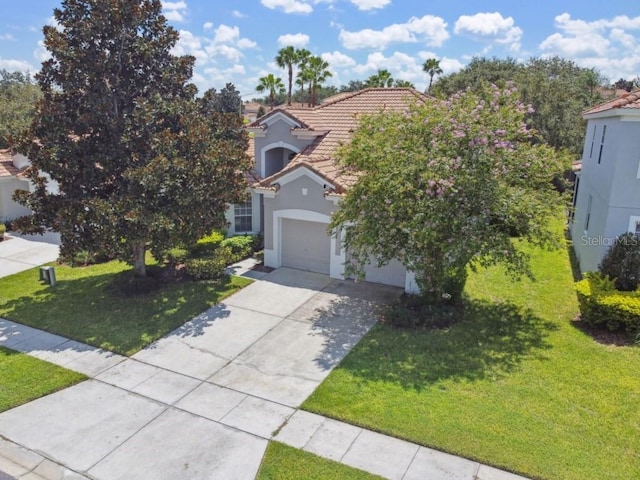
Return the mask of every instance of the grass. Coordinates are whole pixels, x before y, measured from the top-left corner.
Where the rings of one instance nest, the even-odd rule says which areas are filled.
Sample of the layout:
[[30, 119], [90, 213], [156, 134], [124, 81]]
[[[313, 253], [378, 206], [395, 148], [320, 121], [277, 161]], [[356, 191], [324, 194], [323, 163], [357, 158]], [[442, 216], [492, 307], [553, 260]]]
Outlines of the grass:
[[85, 379], [84, 375], [63, 368], [16, 351], [0, 346], [0, 412], [10, 409], [27, 402], [75, 384]]
[[381, 479], [381, 477], [359, 470], [277, 442], [270, 442], [265, 453], [261, 466], [255, 480], [315, 480], [320, 479], [343, 480], [372, 480]]
[[537, 280], [512, 283], [501, 268], [492, 268], [471, 274], [466, 287], [467, 301], [459, 322], [446, 330], [399, 330], [387, 325], [376, 325], [303, 405], [304, 409], [473, 459], [534, 478], [567, 480], [640, 478], [640, 348], [599, 344], [572, 323], [579, 313], [567, 251], [543, 251], [525, 247], [533, 257], [532, 267]]
[[125, 298], [117, 294], [111, 286], [114, 276], [129, 268], [126, 264], [115, 261], [83, 267], [56, 266], [57, 286], [51, 287], [39, 282], [38, 268], [0, 279], [0, 316], [27, 325], [38, 328], [121, 354], [130, 355], [176, 328], [239, 289], [249, 284], [251, 280], [240, 277], [232, 277], [219, 282], [186, 282], [169, 284], [152, 293]]

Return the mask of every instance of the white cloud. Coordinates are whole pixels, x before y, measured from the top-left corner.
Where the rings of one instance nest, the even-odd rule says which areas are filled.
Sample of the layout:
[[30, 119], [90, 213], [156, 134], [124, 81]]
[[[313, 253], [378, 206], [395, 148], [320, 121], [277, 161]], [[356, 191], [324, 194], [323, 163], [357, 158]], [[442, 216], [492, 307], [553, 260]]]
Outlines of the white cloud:
[[200, 37], [193, 35], [190, 31], [184, 30], [179, 31], [180, 36], [178, 41], [172, 51], [174, 55], [182, 56], [183, 55], [192, 55], [200, 62], [205, 63], [209, 60], [209, 56], [204, 48], [202, 39]]
[[243, 55], [238, 49], [232, 46], [221, 44], [211, 44], [204, 49], [209, 57], [217, 57], [219, 56], [236, 63], [240, 61]]
[[351, 3], [355, 5], [358, 9], [364, 11], [383, 8], [392, 2], [389, 0], [351, 0]]
[[330, 68], [341, 68], [350, 67], [356, 65], [356, 61], [352, 58], [338, 51], [334, 51], [332, 52], [327, 52], [320, 55], [322, 59], [326, 61], [330, 64]]
[[23, 60], [12, 59], [8, 59], [0, 57], [0, 69], [4, 69], [11, 72], [15, 71], [19, 71], [23, 72], [28, 71], [32, 74], [39, 70], [33, 67], [34, 66], [27, 62]]
[[586, 68], [596, 68], [599, 72], [613, 81], [619, 78], [631, 79], [636, 77], [640, 71], [640, 16], [634, 17], [629, 17], [625, 15], [588, 21], [572, 18], [570, 14], [564, 13], [555, 17], [555, 26], [559, 32], [551, 34], [538, 45], [545, 56], [557, 55], [571, 59], [579, 65]]
[[276, 9], [280, 8], [286, 13], [297, 13], [306, 14], [310, 13], [314, 10], [311, 5], [303, 1], [295, 0], [261, 0], [262, 5], [270, 9]]
[[245, 18], [248, 16], [237, 10], [233, 10], [231, 13], [233, 17], [241, 19], [241, 18]]
[[256, 48], [257, 44], [256, 42], [246, 38], [240, 38], [237, 42], [237, 46], [242, 49]]
[[163, 14], [168, 20], [172, 21], [181, 22], [185, 20], [185, 16], [187, 8], [187, 5], [185, 1], [170, 2], [168, 1], [162, 1]]
[[520, 42], [523, 33], [521, 29], [514, 25], [514, 19], [511, 17], [504, 18], [498, 11], [491, 13], [480, 13], [470, 16], [466, 15], [460, 16], [456, 22], [454, 29], [454, 34], [470, 36], [475, 39], [509, 45], [513, 51], [518, 51], [520, 47]]
[[227, 43], [234, 42], [238, 40], [240, 35], [239, 31], [239, 27], [236, 26], [232, 27], [222, 24], [215, 31], [214, 43]]
[[39, 40], [37, 43], [37, 48], [34, 50], [33, 54], [36, 59], [40, 62], [43, 62], [51, 58], [51, 54], [50, 53], [46, 48], [43, 40]]
[[205, 31], [209, 31], [213, 30], [213, 26], [214, 26], [213, 22], [206, 22], [203, 24], [203, 28]]
[[12, 34], [8, 33], [4, 34], [0, 34], [0, 40], [7, 41], [16, 41], [16, 39]]
[[339, 37], [344, 47], [349, 49], [372, 48], [385, 49], [390, 43], [410, 43], [423, 42], [427, 45], [439, 47], [444, 41], [449, 38], [449, 34], [446, 29], [447, 25], [442, 18], [429, 15], [426, 15], [420, 18], [412, 17], [404, 24], [393, 24], [380, 30], [365, 29], [355, 32], [346, 31], [344, 29], [340, 31]]
[[301, 48], [305, 46], [309, 43], [310, 39], [308, 35], [301, 33], [295, 34], [286, 34], [279, 37], [277, 41], [279, 46], [283, 47], [290, 45], [299, 48]]

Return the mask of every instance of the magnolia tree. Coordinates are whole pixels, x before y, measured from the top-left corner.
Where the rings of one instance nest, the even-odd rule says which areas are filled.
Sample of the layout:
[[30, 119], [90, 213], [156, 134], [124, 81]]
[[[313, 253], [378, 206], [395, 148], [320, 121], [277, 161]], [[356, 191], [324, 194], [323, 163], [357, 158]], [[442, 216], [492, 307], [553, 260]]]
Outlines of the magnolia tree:
[[362, 275], [365, 264], [372, 261], [380, 266], [397, 257], [410, 270], [416, 273], [416, 280], [426, 300], [432, 303], [451, 303], [460, 299], [467, 276], [467, 268], [502, 263], [513, 276], [530, 275], [528, 254], [517, 248], [518, 239], [548, 247], [558, 246], [561, 239], [549, 228], [549, 218], [563, 201], [551, 182], [563, 171], [563, 160], [553, 149], [534, 141], [534, 134], [524, 121], [530, 109], [519, 101], [515, 90], [486, 86], [481, 89], [456, 94], [447, 101], [434, 101], [408, 106], [405, 112], [384, 112], [363, 118], [351, 142], [338, 152], [342, 167], [359, 175], [334, 216], [331, 227], [335, 230], [345, 229], [344, 241], [351, 256], [346, 267], [350, 274]]
[[[161, 15], [162, 5], [159, 0], [65, 0], [54, 12], [56, 26], [44, 26], [44, 44], [51, 55], [35, 78], [44, 93], [30, 130], [21, 143], [21, 149], [33, 163], [27, 174], [34, 184], [33, 192], [18, 191], [16, 199], [33, 210], [34, 214], [15, 223], [25, 231], [40, 231], [46, 226], [61, 232], [63, 256], [83, 250], [102, 251], [132, 264], [137, 275], [146, 276], [145, 253], [148, 248], [159, 258], [170, 246], [193, 242], [213, 229], [226, 226], [225, 211], [228, 205], [243, 200], [246, 184], [243, 173], [251, 164], [246, 152], [248, 140], [242, 130], [242, 119], [238, 113], [222, 113], [206, 105], [215, 92], [198, 102], [195, 97], [196, 88], [189, 83], [195, 58], [171, 54], [180, 36]], [[56, 181], [57, 189], [47, 188], [48, 180]], [[228, 95], [233, 98], [234, 89], [227, 84]]]

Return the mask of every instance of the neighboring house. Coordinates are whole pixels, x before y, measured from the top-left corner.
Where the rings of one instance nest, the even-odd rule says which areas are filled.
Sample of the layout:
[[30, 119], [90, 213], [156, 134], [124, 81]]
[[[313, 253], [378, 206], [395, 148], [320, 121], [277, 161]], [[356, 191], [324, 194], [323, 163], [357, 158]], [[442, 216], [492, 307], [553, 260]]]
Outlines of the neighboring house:
[[10, 150], [0, 150], [0, 222], [14, 219], [21, 216], [30, 214], [30, 210], [14, 201], [12, 198], [13, 194], [16, 190], [30, 190], [30, 181], [22, 175], [29, 163], [27, 158]]
[[[326, 274], [333, 278], [344, 279], [344, 265], [350, 255], [343, 247], [342, 232], [332, 236], [328, 232], [327, 227], [342, 197], [356, 178], [353, 174], [346, 174], [338, 168], [335, 157], [336, 149], [351, 138], [362, 114], [377, 113], [385, 109], [404, 110], [410, 103], [427, 101], [428, 97], [410, 88], [372, 88], [349, 94], [341, 94], [314, 108], [301, 109], [283, 107], [273, 110], [246, 127], [252, 135], [256, 182], [252, 186], [251, 200], [242, 205], [235, 205], [230, 211], [231, 234], [243, 231], [264, 233], [264, 264], [275, 268], [284, 266]], [[366, 280], [379, 283], [404, 287], [407, 291], [416, 292], [415, 278], [399, 261], [395, 260], [379, 269], [374, 262], [366, 267]]]
[[584, 112], [583, 116], [587, 121], [586, 137], [580, 171], [576, 179], [574, 195], [574, 210], [571, 226], [571, 234], [576, 255], [582, 272], [596, 270], [604, 255], [618, 236], [626, 232], [632, 232], [640, 235], [640, 88], [629, 93], [625, 92], [622, 96], [596, 106]]

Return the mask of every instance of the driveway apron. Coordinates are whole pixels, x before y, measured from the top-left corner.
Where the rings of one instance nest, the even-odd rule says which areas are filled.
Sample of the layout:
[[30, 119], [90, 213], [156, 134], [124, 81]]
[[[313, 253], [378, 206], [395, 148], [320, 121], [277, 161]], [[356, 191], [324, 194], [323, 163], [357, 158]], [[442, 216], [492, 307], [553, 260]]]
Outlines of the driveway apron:
[[293, 416], [297, 408], [378, 319], [380, 305], [397, 297], [402, 290], [390, 287], [333, 280], [324, 275], [282, 268], [255, 282], [128, 359], [57, 337], [53, 337], [6, 321], [0, 321], [0, 343], [87, 374], [90, 380], [0, 414], [0, 437], [65, 466], [68, 474], [60, 478], [131, 479], [137, 478], [246, 479], [254, 478], [269, 439]]

